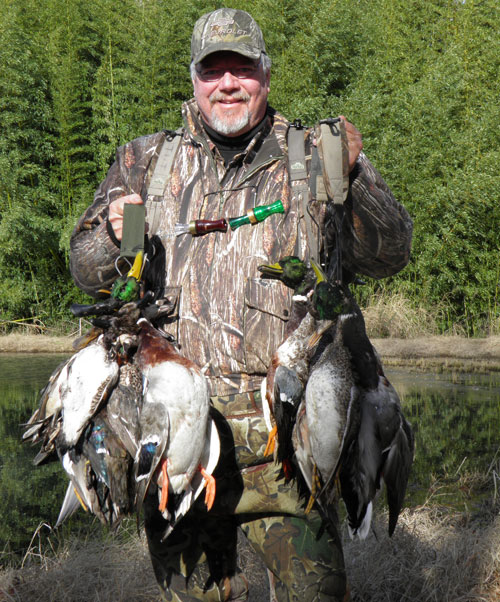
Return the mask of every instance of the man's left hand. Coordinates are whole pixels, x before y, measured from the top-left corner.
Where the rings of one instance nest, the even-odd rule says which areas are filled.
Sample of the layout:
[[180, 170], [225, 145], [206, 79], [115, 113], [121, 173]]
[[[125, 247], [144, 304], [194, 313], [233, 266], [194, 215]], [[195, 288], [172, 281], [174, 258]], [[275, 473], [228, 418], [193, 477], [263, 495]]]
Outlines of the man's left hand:
[[351, 123], [347, 121], [343, 115], [340, 115], [340, 117], [344, 123], [348, 143], [349, 153], [349, 172], [351, 172], [361, 151], [363, 147], [362, 136], [358, 129]]

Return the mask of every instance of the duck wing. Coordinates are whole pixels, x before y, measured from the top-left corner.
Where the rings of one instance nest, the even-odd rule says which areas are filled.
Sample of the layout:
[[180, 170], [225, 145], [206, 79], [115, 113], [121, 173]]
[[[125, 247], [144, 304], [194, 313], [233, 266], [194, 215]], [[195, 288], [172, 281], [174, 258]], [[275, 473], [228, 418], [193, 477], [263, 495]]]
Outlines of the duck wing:
[[274, 417], [276, 422], [278, 443], [277, 458], [278, 462], [284, 462], [285, 476], [287, 476], [286, 462], [293, 456], [294, 451], [292, 441], [292, 433], [298, 408], [304, 393], [304, 387], [296, 372], [285, 366], [281, 365], [277, 367], [274, 380], [273, 407]]
[[72, 481], [70, 479], [66, 492], [58, 517], [55, 526], [57, 528], [66, 520], [74, 514], [79, 508], [83, 507], [76, 493], [75, 488]]
[[317, 326], [316, 321], [310, 314], [306, 314], [296, 327], [274, 353], [266, 378], [265, 398], [267, 405], [264, 409], [265, 415], [269, 413], [271, 425], [275, 427], [275, 431], [270, 433], [272, 438], [276, 432], [278, 445], [276, 457], [278, 461], [283, 463], [285, 476], [289, 478], [291, 474], [290, 460], [293, 456], [292, 433], [298, 408], [303, 396], [305, 384], [307, 380], [309, 371], [309, 362], [312, 351], [309, 345], [309, 341]]
[[387, 500], [389, 508], [389, 535], [393, 534], [404, 500], [409, 476], [414, 456], [414, 435], [410, 424], [403, 415], [399, 398], [396, 391], [385, 376], [381, 376], [378, 391], [378, 401], [368, 397], [367, 401], [375, 405], [375, 417], [380, 435], [382, 450], [382, 461], [380, 472], [386, 486]]
[[42, 463], [55, 452], [55, 447], [54, 442], [58, 435], [61, 427], [61, 413], [63, 405], [62, 389], [67, 379], [69, 367], [74, 359], [74, 355], [58, 365], [51, 375], [48, 382], [42, 390], [40, 396], [39, 406], [26, 424], [26, 429], [22, 437], [23, 440], [30, 440], [34, 444], [40, 442], [42, 443], [41, 449], [34, 460], [34, 464], [38, 465]]
[[85, 432], [82, 447], [82, 454], [89, 462], [94, 474], [100, 482], [105, 484], [109, 491], [109, 503], [113, 510], [110, 516], [115, 524], [126, 514], [130, 511], [131, 507], [130, 477], [133, 460], [119, 439], [109, 427], [106, 420], [106, 411], [102, 409], [99, 414], [93, 418]]
[[[82, 455], [78, 456], [71, 452], [66, 451], [60, 458], [63, 467], [70, 481], [56, 524], [56, 528], [77, 510], [75, 498], [86, 512], [90, 512], [96, 515], [104, 524], [108, 521], [100, 508], [105, 507], [105, 496], [99, 491], [89, 485], [89, 463]], [[98, 498], [101, 493], [101, 500]]]
[[350, 532], [352, 537], [356, 535], [363, 539], [368, 533], [372, 502], [381, 485], [380, 481], [382, 477], [386, 485], [389, 510], [389, 535], [393, 534], [403, 502], [413, 458], [414, 439], [411, 427], [402, 414], [399, 398], [396, 392], [385, 376], [380, 376], [378, 387], [374, 390], [362, 392], [360, 399], [361, 411], [361, 422], [358, 436], [352, 443], [340, 473], [342, 493], [348, 511]]
[[153, 402], [146, 393], [140, 416], [141, 437], [140, 437], [134, 463], [134, 476], [136, 484], [136, 512], [139, 517], [144, 500], [157, 469], [168, 445], [170, 424], [168, 412], [163, 404]]
[[142, 376], [137, 366], [128, 362], [120, 366], [118, 383], [112, 391], [106, 407], [106, 420], [109, 426], [133, 458], [136, 456], [139, 446], [140, 432], [139, 417], [143, 400], [143, 387]]
[[361, 413], [361, 423], [355, 437], [351, 439], [341, 462], [339, 475], [341, 487], [341, 495], [347, 509], [349, 533], [352, 539], [356, 536], [363, 540], [368, 535], [371, 523], [373, 500], [379, 486], [380, 468], [382, 460], [382, 449], [376, 434], [373, 414], [364, 405], [363, 392], [360, 397]]

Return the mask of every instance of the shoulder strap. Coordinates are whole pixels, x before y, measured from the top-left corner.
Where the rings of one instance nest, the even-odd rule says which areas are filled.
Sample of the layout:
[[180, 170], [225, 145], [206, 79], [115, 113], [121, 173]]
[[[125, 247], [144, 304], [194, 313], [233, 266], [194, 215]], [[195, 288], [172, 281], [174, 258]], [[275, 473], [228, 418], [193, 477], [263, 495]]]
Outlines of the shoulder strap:
[[304, 221], [307, 249], [308, 247], [309, 257], [319, 261], [319, 255], [320, 245], [318, 228], [310, 215], [308, 206], [310, 197], [309, 179], [307, 169], [305, 150], [304, 128], [299, 120], [295, 120], [290, 126], [287, 134], [289, 173], [291, 184], [291, 192], [292, 196], [300, 210], [301, 217]]
[[287, 136], [288, 148], [289, 171], [292, 188], [292, 195], [298, 202], [304, 222], [307, 240], [307, 245], [310, 257], [319, 262], [321, 246], [320, 234], [318, 225], [310, 213], [309, 202], [312, 194], [313, 200], [323, 202], [332, 202], [336, 205], [343, 205], [347, 197], [349, 184], [348, 159], [348, 146], [344, 123], [340, 118], [331, 118], [319, 122], [315, 127], [316, 147], [312, 149], [311, 174], [307, 173], [305, 150], [304, 130], [299, 119], [290, 126]]
[[322, 170], [324, 188], [326, 193], [327, 199], [337, 205], [342, 205], [345, 201], [347, 197], [349, 185], [349, 177], [348, 162], [349, 158], [347, 138], [344, 123], [340, 118], [330, 118], [319, 122], [315, 128], [317, 148]]
[[167, 182], [169, 178], [176, 153], [182, 138], [182, 129], [174, 131], [169, 131], [162, 145], [156, 165], [147, 191], [146, 209], [148, 218], [149, 230], [150, 235], [156, 233], [159, 224], [161, 213], [161, 203]]

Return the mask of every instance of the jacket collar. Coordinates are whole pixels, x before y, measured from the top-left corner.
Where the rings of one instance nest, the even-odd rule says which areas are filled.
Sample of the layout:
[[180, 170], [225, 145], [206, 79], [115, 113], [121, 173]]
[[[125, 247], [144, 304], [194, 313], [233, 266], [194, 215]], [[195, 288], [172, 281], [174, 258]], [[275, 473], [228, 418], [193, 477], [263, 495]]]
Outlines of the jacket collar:
[[[268, 105], [267, 112], [267, 123], [250, 142], [245, 151], [244, 162], [250, 166], [252, 171], [256, 170], [262, 165], [267, 164], [284, 156], [286, 148], [286, 133], [289, 125], [287, 120]], [[185, 128], [192, 141], [203, 146], [213, 152], [215, 145], [208, 137], [202, 125], [200, 113], [195, 99], [193, 98], [182, 105], [182, 114]]]

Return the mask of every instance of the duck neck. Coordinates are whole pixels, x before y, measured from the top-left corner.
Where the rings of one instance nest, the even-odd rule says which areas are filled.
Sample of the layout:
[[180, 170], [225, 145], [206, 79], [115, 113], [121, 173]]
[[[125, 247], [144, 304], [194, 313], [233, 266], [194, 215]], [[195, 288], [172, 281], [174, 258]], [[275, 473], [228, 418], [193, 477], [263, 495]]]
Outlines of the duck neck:
[[352, 365], [356, 372], [360, 383], [363, 388], [371, 389], [377, 387], [378, 381], [379, 363], [376, 354], [367, 334], [363, 316], [359, 307], [354, 303], [352, 310], [347, 314], [342, 314], [339, 318], [338, 324], [341, 331], [342, 340], [344, 345], [350, 353]]

